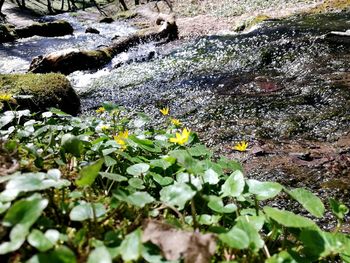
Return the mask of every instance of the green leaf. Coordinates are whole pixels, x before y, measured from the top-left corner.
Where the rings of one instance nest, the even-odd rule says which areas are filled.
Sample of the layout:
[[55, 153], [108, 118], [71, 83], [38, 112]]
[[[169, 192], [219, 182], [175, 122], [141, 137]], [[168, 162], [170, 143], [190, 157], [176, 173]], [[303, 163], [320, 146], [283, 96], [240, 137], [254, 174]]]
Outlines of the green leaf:
[[339, 219], [344, 219], [345, 215], [349, 213], [349, 208], [347, 206], [340, 202], [332, 198], [330, 198], [329, 201], [333, 214]]
[[50, 112], [52, 112], [52, 113], [57, 115], [58, 116], [64, 117], [65, 116], [72, 116], [56, 108], [52, 108], [54, 107], [50, 108]]
[[104, 161], [102, 159], [99, 160], [89, 165], [82, 168], [79, 173], [80, 177], [80, 178], [76, 180], [76, 182], [77, 186], [81, 187], [86, 186], [90, 186], [94, 182], [100, 171]]
[[156, 160], [151, 160], [150, 163], [151, 167], [158, 167], [164, 170], [165, 170], [171, 166], [173, 164], [164, 159], [154, 159]]
[[74, 254], [69, 248], [64, 246], [61, 246], [52, 251], [44, 253], [40, 253], [36, 255], [29, 259], [26, 263], [45, 263], [49, 262], [54, 263], [77, 263], [76, 258]]
[[35, 223], [42, 213], [48, 204], [48, 200], [44, 199], [39, 195], [34, 195], [28, 198], [20, 200], [14, 203], [9, 209], [5, 215], [3, 219], [3, 225], [8, 227], [13, 226], [10, 232], [10, 242], [3, 242], [0, 246], [0, 255], [8, 253], [19, 249], [24, 242], [31, 226]]
[[163, 177], [160, 175], [155, 173], [151, 173], [152, 176], [155, 182], [156, 182], [162, 186], [166, 186], [171, 184], [174, 181], [173, 178], [169, 177]]
[[175, 150], [170, 152], [169, 151], [169, 155], [177, 160], [177, 163], [185, 168], [189, 173], [196, 174], [200, 174], [204, 171], [202, 163], [194, 158], [185, 150]]
[[242, 171], [243, 171], [243, 167], [242, 167], [241, 163], [235, 160], [231, 160], [226, 158], [227, 157], [221, 157], [221, 158], [218, 162], [222, 169], [229, 170], [233, 172], [237, 170]]
[[102, 177], [107, 178], [114, 181], [119, 182], [126, 181], [128, 180], [127, 177], [123, 176], [119, 174], [111, 173], [103, 172], [99, 172], [99, 173]]
[[[222, 216], [220, 215], [216, 215], [202, 214], [197, 216], [196, 216], [198, 223], [202, 225], [211, 225], [218, 224]], [[192, 216], [189, 217], [192, 219]]]
[[113, 158], [109, 156], [104, 156], [104, 161], [106, 166], [109, 167], [114, 165], [117, 164], [117, 161]]
[[94, 219], [94, 214], [97, 218], [103, 216], [106, 212], [106, 210], [102, 203], [97, 203], [93, 204], [89, 203], [84, 203], [76, 206], [72, 209], [69, 215], [71, 220], [74, 221], [83, 221], [89, 219]]
[[159, 153], [161, 152], [161, 148], [154, 145], [153, 142], [153, 141], [145, 139], [140, 139], [133, 135], [132, 135], [128, 137], [130, 138], [129, 139], [136, 143], [138, 147], [139, 147], [144, 150], [148, 152]]
[[30, 173], [18, 174], [10, 179], [6, 186], [6, 190], [0, 194], [0, 201], [12, 201], [17, 197], [20, 192], [27, 192], [47, 189], [52, 187], [59, 188], [70, 185], [70, 182], [68, 180], [60, 179], [60, 174], [59, 170], [55, 169], [51, 169], [46, 173]]
[[132, 204], [141, 208], [142, 208], [147, 204], [151, 203], [156, 200], [151, 196], [151, 195], [146, 192], [135, 192], [127, 197], [127, 200]]
[[286, 227], [300, 228], [311, 227], [315, 226], [315, 223], [309, 219], [299, 215], [297, 215], [291, 212], [270, 207], [265, 206], [267, 207], [264, 207], [264, 211], [268, 217], [272, 219], [278, 223]]
[[213, 185], [216, 185], [219, 181], [219, 176], [214, 170], [210, 168], [211, 169], [206, 170], [203, 176], [203, 180], [205, 184], [206, 183]]
[[233, 172], [226, 180], [224, 184], [223, 184], [221, 188], [223, 195], [223, 197], [228, 196], [234, 197], [238, 197], [243, 192], [244, 186], [245, 185], [243, 173], [239, 170]]
[[139, 178], [130, 178], [128, 181], [129, 185], [134, 188], [137, 189], [143, 189], [146, 187], [143, 184], [143, 180], [142, 180]]
[[235, 227], [240, 229], [244, 231], [247, 235], [249, 239], [249, 248], [256, 252], [264, 246], [264, 242], [261, 237], [259, 233], [260, 228], [259, 230], [257, 227], [256, 220], [249, 220], [254, 217], [244, 216], [239, 216], [241, 217], [237, 218]]
[[305, 253], [310, 257], [317, 259], [321, 257], [326, 257], [330, 255], [335, 255], [346, 251], [347, 248], [350, 244], [350, 239], [346, 235], [339, 233], [330, 233], [319, 230], [303, 229], [300, 235], [300, 239], [303, 243], [305, 248]]
[[278, 183], [272, 182], [261, 182], [256, 180], [250, 179], [252, 180], [247, 180], [246, 182], [249, 188], [249, 192], [255, 195], [256, 195], [257, 200], [264, 200], [275, 197], [275, 196], [279, 194], [283, 187]]
[[35, 229], [33, 230], [32, 230], [27, 239], [28, 243], [32, 246], [36, 248], [41, 252], [44, 252], [52, 248], [55, 245], [39, 230]]
[[287, 191], [288, 194], [297, 201], [309, 212], [316, 217], [320, 218], [324, 216], [325, 208], [321, 200], [311, 192], [305, 189], [301, 188], [297, 188], [290, 191]]
[[123, 261], [134, 261], [138, 260], [141, 255], [142, 251], [141, 231], [142, 230], [138, 229], [127, 235], [120, 245], [120, 251]]
[[281, 251], [280, 253], [272, 255], [273, 256], [269, 258], [264, 262], [267, 263], [309, 263], [310, 261], [310, 260], [303, 258], [297, 252], [290, 250], [288, 251]]
[[215, 196], [211, 196], [210, 199], [210, 201], [208, 203], [208, 207], [214, 211], [220, 213], [231, 213], [237, 210], [237, 206], [235, 204], [231, 203], [224, 206], [223, 200], [219, 197]]
[[133, 165], [127, 168], [127, 173], [134, 176], [139, 176], [143, 175], [147, 173], [150, 167], [151, 166], [145, 163], [139, 163], [134, 165]]
[[97, 248], [96, 248], [90, 253], [88, 258], [87, 263], [112, 263], [112, 258], [109, 252], [105, 246], [101, 246]]
[[191, 200], [194, 196], [196, 193], [190, 186], [184, 183], [177, 183], [172, 185], [164, 187], [160, 192], [160, 200], [165, 203], [172, 206], [178, 207], [179, 211], [183, 209], [187, 201]]
[[189, 152], [191, 156], [195, 157], [206, 156], [211, 156], [212, 154], [212, 153], [205, 145], [201, 144], [197, 144], [192, 147], [188, 149]]
[[4, 203], [0, 202], [0, 214], [4, 213], [9, 207], [10, 209], [11, 203], [9, 202]]
[[80, 157], [82, 149], [83, 149], [83, 144], [81, 140], [76, 136], [72, 135], [74, 134], [66, 133], [68, 134], [64, 134], [61, 139], [61, 146], [64, 150], [66, 153], [70, 153], [74, 156], [76, 157]]
[[224, 243], [230, 247], [232, 248], [239, 249], [244, 249], [248, 248], [250, 241], [248, 236], [244, 231], [239, 228], [235, 227], [233, 227], [229, 232], [222, 234], [219, 235], [219, 239]]

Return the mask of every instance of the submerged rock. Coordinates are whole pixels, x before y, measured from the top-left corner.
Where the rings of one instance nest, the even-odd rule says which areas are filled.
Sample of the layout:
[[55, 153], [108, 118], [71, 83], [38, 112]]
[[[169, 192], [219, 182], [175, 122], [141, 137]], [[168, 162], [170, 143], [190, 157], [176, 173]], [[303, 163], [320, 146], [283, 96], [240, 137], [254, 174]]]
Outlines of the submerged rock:
[[100, 31], [95, 28], [89, 27], [85, 30], [85, 33], [100, 34]]
[[110, 17], [106, 17], [102, 19], [98, 22], [103, 23], [110, 23], [114, 22], [114, 19]]
[[14, 41], [17, 37], [15, 33], [11, 27], [10, 25], [2, 24], [0, 24], [0, 43], [10, 42]]
[[344, 32], [335, 31], [329, 32], [331, 33], [326, 34], [324, 39], [328, 42], [332, 43], [341, 44], [350, 44], [350, 30], [348, 30]]
[[57, 21], [44, 23], [35, 23], [29, 26], [21, 28], [16, 28], [15, 31], [19, 39], [20, 38], [24, 38], [31, 37], [35, 35], [40, 36], [51, 37], [68, 35], [73, 33], [73, 27], [66, 21], [61, 20]]
[[20, 108], [30, 109], [32, 111], [43, 111], [51, 107], [56, 107], [67, 113], [74, 115], [80, 112], [80, 100], [78, 96], [75, 92], [67, 78], [63, 75], [55, 73], [45, 74], [30, 74], [0, 74], [0, 93], [11, 94], [16, 98], [17, 103]]

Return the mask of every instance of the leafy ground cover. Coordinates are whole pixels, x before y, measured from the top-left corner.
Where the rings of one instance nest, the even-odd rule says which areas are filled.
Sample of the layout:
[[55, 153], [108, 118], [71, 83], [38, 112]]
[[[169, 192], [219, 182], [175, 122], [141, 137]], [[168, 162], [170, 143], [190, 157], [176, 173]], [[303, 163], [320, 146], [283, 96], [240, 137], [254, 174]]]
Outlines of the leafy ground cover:
[[[1, 235], [0, 254], [1, 262], [221, 262], [312, 262], [339, 261], [350, 262], [350, 237], [338, 231], [348, 210], [346, 206], [334, 199], [329, 200], [331, 209], [338, 221], [338, 227], [332, 232], [324, 232], [312, 219], [324, 217], [325, 207], [319, 198], [304, 188], [287, 188], [276, 182], [264, 182], [245, 178], [241, 165], [237, 161], [213, 156], [212, 152], [202, 144], [195, 133], [183, 127], [181, 121], [171, 117], [171, 111], [167, 108], [162, 109], [156, 118], [163, 118], [161, 127], [154, 127], [148, 122], [151, 118], [142, 113], [131, 116], [125, 110], [112, 104], [107, 103], [98, 109], [95, 117], [73, 117], [55, 109], [39, 114], [32, 113], [27, 110], [11, 110], [0, 113], [1, 158], [0, 197]], [[265, 205], [265, 201], [273, 199], [281, 195], [299, 203], [307, 213], [307, 217], [296, 214], [286, 208], [282, 209]], [[13, 97], [3, 94], [0, 99], [11, 107], [15, 102]], [[242, 151], [246, 150], [246, 142], [235, 145], [235, 150]]]

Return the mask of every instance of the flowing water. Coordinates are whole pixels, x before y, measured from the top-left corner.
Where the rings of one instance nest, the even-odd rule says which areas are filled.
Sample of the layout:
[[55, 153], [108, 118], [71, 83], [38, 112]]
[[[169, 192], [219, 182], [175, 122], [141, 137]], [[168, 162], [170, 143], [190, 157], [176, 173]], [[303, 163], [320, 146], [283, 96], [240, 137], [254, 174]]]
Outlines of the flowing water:
[[[350, 49], [349, 44], [331, 44], [323, 40], [323, 35], [331, 31], [344, 31], [350, 28], [350, 13], [336, 13], [335, 14], [302, 16], [266, 22], [259, 28], [244, 34], [202, 37], [194, 40], [175, 42], [164, 46], [153, 43], [141, 45], [119, 55], [105, 68], [95, 71], [80, 71], [72, 73], [68, 77], [82, 99], [84, 112], [89, 112], [105, 101], [110, 101], [129, 107], [143, 110], [151, 114], [158, 114], [158, 107], [169, 106], [173, 115], [181, 118], [188, 125], [205, 134], [209, 144], [216, 144], [226, 140], [239, 139], [254, 140], [264, 138], [288, 138], [299, 137], [323, 140], [334, 140], [348, 130], [350, 105], [349, 84]], [[74, 35], [53, 38], [33, 37], [0, 46], [0, 73], [26, 72], [33, 57], [64, 49], [94, 49], [111, 44], [111, 37], [129, 35], [137, 30], [131, 26], [119, 21], [110, 24], [96, 23], [91, 20], [80, 21], [74, 16], [65, 14], [54, 17], [47, 17], [43, 20], [65, 19], [69, 21], [75, 29]], [[86, 34], [85, 29], [90, 26], [96, 27], [102, 34]]]
[[[326, 41], [323, 36], [332, 31], [345, 31], [350, 29], [350, 13], [336, 13], [321, 15], [297, 16], [282, 20], [267, 21], [260, 27], [248, 33], [219, 36], [210, 36], [189, 40], [177, 41], [163, 45], [152, 43], [141, 45], [117, 56], [105, 68], [95, 71], [77, 71], [68, 76], [73, 86], [82, 98], [83, 113], [90, 114], [106, 100], [159, 117], [159, 107], [170, 106], [172, 116], [178, 117], [187, 126], [198, 132], [208, 145], [218, 147], [220, 152], [225, 152], [225, 145], [243, 139], [253, 143], [271, 139], [283, 145], [283, 140], [295, 141], [302, 140], [325, 142], [332, 142], [349, 133], [350, 117], [350, 44]], [[51, 19], [65, 19], [72, 23], [76, 33], [71, 36], [51, 38], [34, 37], [20, 40], [14, 43], [0, 45], [0, 73], [26, 72], [33, 57], [62, 49], [73, 48], [91, 49], [111, 44], [111, 37], [132, 34], [136, 29], [129, 25], [121, 22], [115, 22], [111, 24], [96, 24], [90, 21], [82, 23], [74, 17], [64, 14]], [[333, 158], [329, 165], [313, 166], [309, 164], [288, 171], [276, 165], [265, 171], [261, 160], [257, 169], [251, 169], [248, 175], [255, 178], [281, 181], [294, 186], [309, 186], [321, 196], [334, 196], [334, 190], [324, 189], [324, 185], [334, 179], [341, 181], [336, 187], [340, 196], [349, 201], [349, 192], [350, 176], [349, 170], [346, 166], [338, 173], [333, 166], [345, 164], [342, 158], [350, 163], [350, 154], [346, 153]], [[86, 34], [84, 29], [90, 25], [101, 31], [100, 35]], [[309, 144], [304, 147], [311, 149]], [[264, 161], [271, 162], [271, 158]]]

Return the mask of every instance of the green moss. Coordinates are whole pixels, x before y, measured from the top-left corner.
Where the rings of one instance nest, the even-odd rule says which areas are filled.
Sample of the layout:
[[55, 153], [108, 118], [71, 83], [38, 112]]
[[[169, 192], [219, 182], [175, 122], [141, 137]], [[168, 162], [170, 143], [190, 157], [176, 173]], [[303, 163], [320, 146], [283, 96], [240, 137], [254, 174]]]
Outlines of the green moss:
[[242, 31], [247, 30], [256, 25], [269, 19], [270, 19], [270, 17], [266, 15], [258, 15], [254, 17], [251, 17], [246, 20], [241, 24], [236, 27], [235, 31]]
[[9, 25], [5, 24], [0, 24], [0, 43], [9, 42], [14, 41], [16, 38], [17, 37], [13, 29]]
[[62, 36], [72, 34], [74, 30], [72, 26], [67, 21], [59, 20], [58, 21], [43, 23], [34, 23], [26, 27], [21, 28], [17, 28], [15, 31], [19, 38], [24, 38], [34, 36], [34, 35], [50, 37], [58, 36]]
[[[52, 107], [56, 107], [68, 113], [77, 114], [80, 108], [80, 101], [77, 95], [71, 86], [68, 80], [64, 75], [55, 73], [43, 74], [34, 74], [30, 73], [28, 74], [0, 74], [0, 93], [8, 93], [18, 97], [17, 102], [21, 108], [28, 108], [34, 111], [40, 111]], [[22, 99], [19, 95], [31, 95], [31, 99]]]
[[128, 11], [118, 12], [115, 17], [121, 19], [131, 19], [137, 16], [137, 13], [136, 12], [131, 10], [126, 10]]

